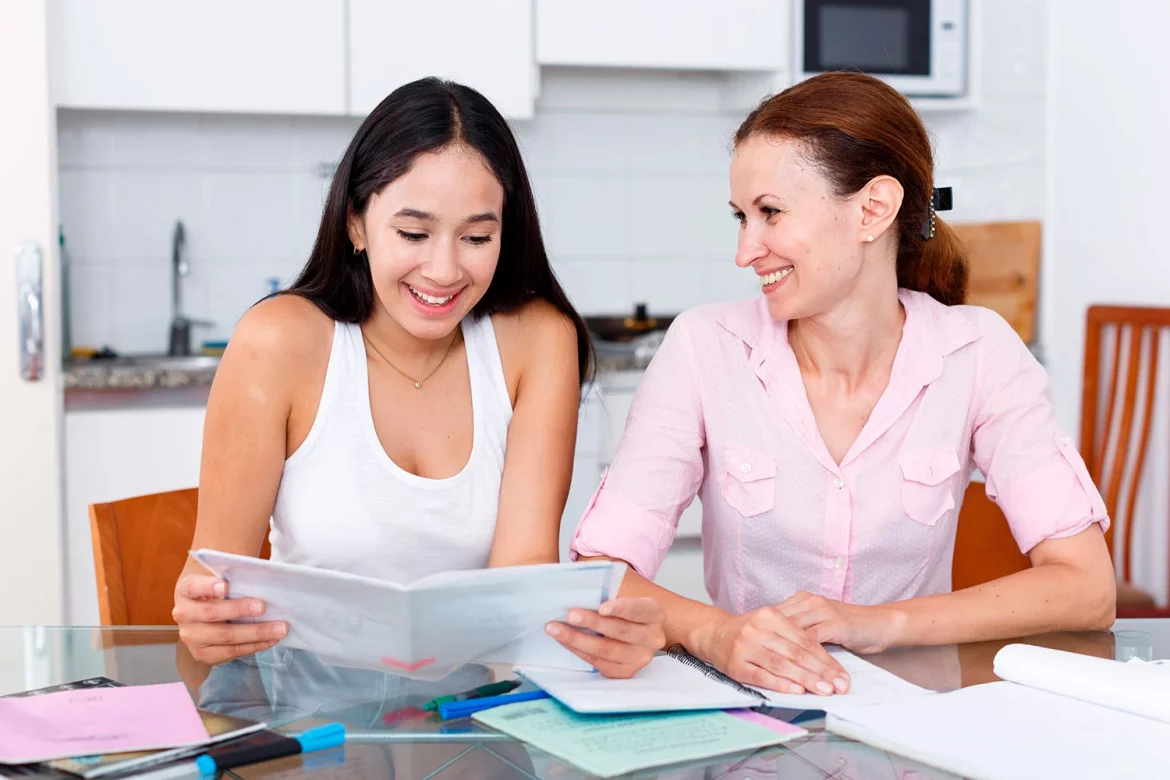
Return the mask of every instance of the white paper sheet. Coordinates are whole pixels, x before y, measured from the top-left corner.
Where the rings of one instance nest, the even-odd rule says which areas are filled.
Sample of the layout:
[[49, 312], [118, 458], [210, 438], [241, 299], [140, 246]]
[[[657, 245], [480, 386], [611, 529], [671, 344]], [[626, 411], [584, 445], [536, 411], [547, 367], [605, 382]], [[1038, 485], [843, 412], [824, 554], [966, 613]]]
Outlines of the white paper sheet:
[[834, 733], [976, 780], [1033, 780], [1037, 778], [1082, 779], [1164, 777], [1170, 764], [1170, 724], [1008, 682], [973, 686], [953, 693], [905, 697], [881, 704], [841, 707], [828, 716], [827, 728]]
[[683, 711], [688, 710], [746, 708], [761, 706], [762, 700], [713, 679], [669, 656], [659, 655], [630, 679], [611, 679], [594, 672], [572, 671], [525, 666], [516, 668], [516, 672], [547, 692], [571, 710], [585, 714], [609, 713]]
[[339, 572], [273, 562], [209, 550], [192, 551], [191, 556], [228, 583], [229, 598], [253, 597], [266, 601], [267, 611], [259, 620], [284, 620], [290, 629], [282, 644], [315, 653], [331, 663], [390, 671], [417, 679], [438, 680], [467, 663], [528, 663], [587, 670], [589, 666], [543, 633], [548, 620], [563, 620], [571, 608], [594, 609], [617, 593], [626, 566], [610, 562], [539, 565], [442, 573], [405, 585]]
[[760, 706], [764, 704], [780, 708], [833, 711], [839, 705], [876, 703], [933, 693], [909, 683], [839, 647], [829, 651], [850, 673], [853, 687], [848, 694], [830, 696], [782, 694], [759, 688], [753, 688], [766, 698], [766, 702], [715, 679], [669, 656], [659, 656], [631, 679], [608, 679], [596, 674], [520, 666], [516, 671], [575, 711], [583, 713], [647, 712]]
[[845, 669], [850, 675], [851, 685], [849, 693], [824, 696], [809, 693], [801, 694], [788, 694], [755, 688], [767, 696], [769, 706], [791, 709], [812, 709], [832, 712], [841, 705], [879, 703], [896, 700], [906, 696], [917, 696], [934, 693], [908, 682], [848, 651], [840, 648], [830, 648], [829, 652]]
[[1000, 650], [994, 660], [994, 673], [1003, 679], [1038, 689], [1170, 723], [1170, 676], [1164, 666], [1152, 663], [1123, 663], [1113, 660], [1022, 644], [1011, 644]]

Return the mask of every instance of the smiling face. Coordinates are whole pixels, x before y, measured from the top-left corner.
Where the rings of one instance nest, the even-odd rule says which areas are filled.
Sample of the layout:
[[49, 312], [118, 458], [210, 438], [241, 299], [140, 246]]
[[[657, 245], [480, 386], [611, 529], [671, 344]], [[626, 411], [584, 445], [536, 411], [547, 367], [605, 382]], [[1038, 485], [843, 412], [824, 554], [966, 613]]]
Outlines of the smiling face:
[[829, 182], [813, 167], [797, 142], [756, 135], [737, 145], [730, 168], [731, 208], [740, 225], [736, 263], [757, 273], [772, 317], [781, 320], [815, 317], [834, 308], [857, 288], [868, 271], [863, 246], [869, 233], [880, 239], [888, 220], [873, 221], [865, 206], [870, 187], [844, 199], [835, 195]]
[[481, 299], [491, 283], [499, 257], [504, 189], [481, 156], [464, 145], [452, 145], [417, 157], [408, 171], [371, 197], [364, 213], [349, 215], [348, 230], [353, 246], [366, 251], [379, 307], [406, 331], [420, 339], [440, 339], [451, 333], [460, 321]]

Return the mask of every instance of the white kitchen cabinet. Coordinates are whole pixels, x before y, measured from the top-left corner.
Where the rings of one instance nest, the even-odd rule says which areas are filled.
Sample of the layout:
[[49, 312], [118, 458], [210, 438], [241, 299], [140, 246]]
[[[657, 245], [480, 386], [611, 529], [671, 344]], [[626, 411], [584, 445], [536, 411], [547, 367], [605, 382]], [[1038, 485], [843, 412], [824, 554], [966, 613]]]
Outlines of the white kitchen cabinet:
[[202, 434], [205, 406], [187, 407], [70, 411], [65, 414], [65, 489], [67, 584], [67, 623], [79, 625], [97, 625], [100, 621], [97, 607], [95, 576], [88, 512], [88, 505], [154, 493], [198, 486]]
[[586, 3], [558, 0], [536, 0], [536, 61], [541, 65], [683, 69], [780, 71], [788, 69], [790, 56], [789, 35], [792, 9], [788, 0], [595, 0]]
[[60, 107], [305, 114], [344, 114], [346, 83], [345, 0], [100, 0], [51, 0], [49, 10], [50, 74], [53, 98]]
[[438, 17], [433, 3], [390, 3], [383, 0], [348, 0], [349, 48], [349, 107], [352, 114], [366, 115], [395, 88], [425, 76], [437, 76], [463, 83], [483, 93], [507, 119], [532, 118], [538, 78], [533, 55], [533, 9], [531, 0], [446, 0]]

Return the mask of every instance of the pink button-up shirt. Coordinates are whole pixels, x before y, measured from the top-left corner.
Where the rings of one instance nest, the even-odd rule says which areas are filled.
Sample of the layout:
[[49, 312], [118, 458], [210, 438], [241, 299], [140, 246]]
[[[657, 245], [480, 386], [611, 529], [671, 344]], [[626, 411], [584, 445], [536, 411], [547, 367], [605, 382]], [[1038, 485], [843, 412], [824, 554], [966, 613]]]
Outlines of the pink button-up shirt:
[[838, 465], [821, 439], [784, 323], [771, 319], [764, 299], [696, 308], [676, 319], [637, 390], [617, 453], [577, 528], [571, 547], [574, 557], [602, 555], [624, 560], [652, 580], [672, 543], [680, 514], [697, 495], [703, 507], [702, 538], [706, 587], [716, 605], [738, 613], [781, 602], [800, 589], [851, 603], [876, 604], [949, 591], [958, 509], [974, 467], [985, 475], [987, 493], [1001, 508], [1023, 553], [1043, 540], [1075, 535], [1094, 523], [1109, 526], [1105, 506], [1073, 444], [1058, 428], [1046, 374], [1010, 326], [991, 310], [969, 306], [946, 307], [924, 294], [903, 290], [899, 294], [907, 315], [888, 384], [855, 442]]

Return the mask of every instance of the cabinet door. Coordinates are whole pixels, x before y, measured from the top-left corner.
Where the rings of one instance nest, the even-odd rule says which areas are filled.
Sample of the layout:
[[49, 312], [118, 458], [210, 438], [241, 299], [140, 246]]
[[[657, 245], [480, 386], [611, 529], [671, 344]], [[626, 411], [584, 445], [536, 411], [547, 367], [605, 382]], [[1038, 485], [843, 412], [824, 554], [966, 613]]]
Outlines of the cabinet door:
[[540, 65], [563, 65], [722, 70], [785, 70], [789, 59], [790, 3], [786, 0], [594, 0], [584, 3], [561, 0], [536, 0], [536, 59]]
[[63, 107], [308, 114], [343, 114], [345, 106], [345, 0], [100, 0], [50, 0], [50, 72], [55, 102]]
[[389, 3], [384, 0], [349, 0], [350, 113], [366, 115], [387, 95], [401, 85], [430, 75], [457, 81], [482, 92], [505, 117], [516, 119], [532, 118], [536, 75], [533, 53], [533, 10], [531, 0], [446, 0], [439, 15], [434, 5], [426, 3]]

